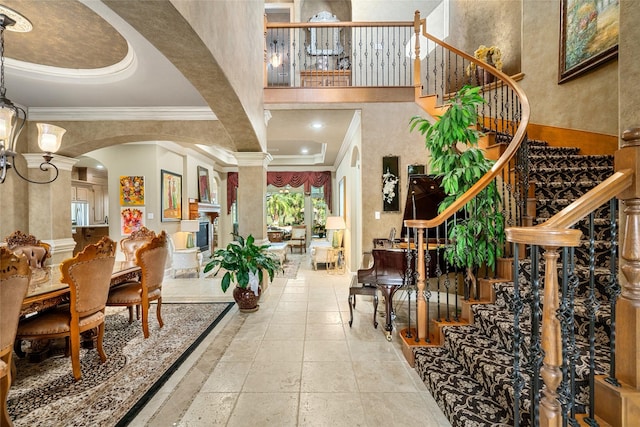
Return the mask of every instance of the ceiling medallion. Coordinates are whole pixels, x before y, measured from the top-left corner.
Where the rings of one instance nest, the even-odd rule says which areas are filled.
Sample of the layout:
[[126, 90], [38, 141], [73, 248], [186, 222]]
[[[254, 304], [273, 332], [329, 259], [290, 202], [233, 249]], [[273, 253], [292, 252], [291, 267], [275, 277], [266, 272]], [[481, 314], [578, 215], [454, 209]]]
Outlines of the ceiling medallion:
[[10, 26], [6, 26], [6, 30], [10, 31], [19, 32], [30, 32], [33, 28], [32, 23], [25, 17], [18, 12], [14, 10], [3, 5], [0, 5], [0, 13], [5, 15], [16, 23]]

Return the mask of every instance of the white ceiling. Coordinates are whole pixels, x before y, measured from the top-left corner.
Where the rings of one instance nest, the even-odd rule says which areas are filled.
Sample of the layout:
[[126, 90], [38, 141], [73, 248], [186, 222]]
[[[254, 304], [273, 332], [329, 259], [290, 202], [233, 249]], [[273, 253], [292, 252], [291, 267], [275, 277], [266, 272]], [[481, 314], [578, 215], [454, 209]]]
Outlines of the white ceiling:
[[[95, 20], [92, 11], [113, 27], [125, 39], [129, 46], [128, 54], [116, 64], [98, 69], [89, 70], [38, 65], [38, 57], [17, 61], [12, 59], [11, 40], [21, 37], [21, 33], [6, 32], [6, 80], [7, 96], [15, 103], [28, 107], [31, 115], [46, 115], [48, 111], [113, 107], [137, 107], [141, 109], [149, 109], [167, 107], [208, 109], [204, 99], [190, 83], [161, 53], [120, 17], [99, 0], [79, 0], [90, 9], [80, 8], [73, 21]], [[290, 165], [299, 169], [305, 166], [333, 166], [354, 114], [354, 110], [272, 110], [267, 130], [267, 147], [274, 158], [273, 165], [282, 166]], [[34, 43], [40, 30], [42, 39], [50, 39], [56, 35], [46, 31], [45, 23], [59, 12], [63, 17], [71, 6], [78, 8], [77, 0], [57, 0], [53, 2], [25, 2], [21, 0], [3, 0], [3, 4], [24, 14], [34, 25], [34, 33], [28, 43]], [[71, 49], [75, 39], [67, 34], [56, 39], [55, 49]], [[312, 122], [322, 123], [323, 127], [319, 130], [310, 128]], [[81, 53], [88, 56], [101, 54], [89, 51]], [[299, 152], [304, 146], [310, 151], [306, 154]], [[28, 57], [28, 53], [21, 47], [20, 54]], [[87, 35], [77, 30], [75, 37]]]

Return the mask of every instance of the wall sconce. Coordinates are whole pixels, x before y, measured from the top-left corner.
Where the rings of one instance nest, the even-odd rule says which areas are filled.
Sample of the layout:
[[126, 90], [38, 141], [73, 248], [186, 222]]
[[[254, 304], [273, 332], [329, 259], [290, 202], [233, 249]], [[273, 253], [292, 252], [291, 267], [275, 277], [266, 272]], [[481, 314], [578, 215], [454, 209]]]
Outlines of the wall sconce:
[[281, 57], [278, 53], [277, 44], [277, 40], [274, 40], [272, 43], [274, 47], [273, 52], [274, 50], [274, 52], [270, 58], [270, 63], [273, 68], [276, 68], [280, 66], [282, 62]]
[[33, 181], [22, 174], [16, 169], [15, 158], [18, 154], [16, 148], [18, 138], [26, 122], [26, 110], [12, 103], [6, 96], [4, 65], [4, 30], [8, 29], [12, 31], [23, 32], [31, 31], [32, 25], [30, 21], [17, 12], [0, 4], [0, 183], [4, 183], [9, 169], [13, 169], [20, 178], [31, 183], [44, 184], [52, 182], [58, 177], [58, 168], [51, 163], [53, 153], [59, 149], [62, 136], [65, 132], [63, 128], [46, 124], [38, 124], [38, 145], [43, 152], [45, 161], [40, 165], [40, 170], [47, 171], [51, 169], [55, 170], [54, 177], [46, 181]]

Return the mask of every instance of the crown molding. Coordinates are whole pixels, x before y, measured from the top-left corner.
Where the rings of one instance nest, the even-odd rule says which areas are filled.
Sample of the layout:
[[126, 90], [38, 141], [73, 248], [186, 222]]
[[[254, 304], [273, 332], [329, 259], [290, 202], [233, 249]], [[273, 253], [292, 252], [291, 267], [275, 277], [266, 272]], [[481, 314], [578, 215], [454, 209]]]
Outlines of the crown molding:
[[217, 120], [217, 116], [212, 111], [209, 107], [77, 107], [61, 108], [33, 107], [28, 109], [28, 121], [35, 121], [47, 120], [58, 121], [136, 121], [143, 120], [166, 121], [184, 121], [207, 120]]
[[[74, 164], [78, 162], [78, 159], [63, 156], [54, 154], [51, 163], [55, 165], [60, 171], [71, 171]], [[22, 155], [25, 159], [27, 163], [27, 167], [30, 169], [40, 168], [40, 166], [44, 161], [42, 152], [41, 154], [33, 153], [23, 153]]]
[[239, 167], [244, 167], [259, 166], [266, 167], [273, 158], [269, 153], [263, 152], [234, 152], [233, 155], [236, 159]]

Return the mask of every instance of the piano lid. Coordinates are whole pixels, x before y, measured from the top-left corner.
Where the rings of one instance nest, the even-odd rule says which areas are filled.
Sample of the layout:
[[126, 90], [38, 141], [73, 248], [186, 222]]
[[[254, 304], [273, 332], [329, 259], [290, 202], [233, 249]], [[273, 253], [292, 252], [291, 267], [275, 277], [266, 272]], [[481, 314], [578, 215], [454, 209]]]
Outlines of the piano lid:
[[[403, 221], [401, 225], [401, 237], [404, 238], [407, 234], [404, 225], [404, 220], [415, 219], [431, 219], [437, 216], [439, 204], [443, 201], [446, 195], [440, 185], [441, 181], [441, 177], [423, 174], [416, 174], [414, 175], [409, 175], [409, 182], [407, 194], [407, 198], [405, 203]], [[444, 238], [444, 233], [440, 235]]]

